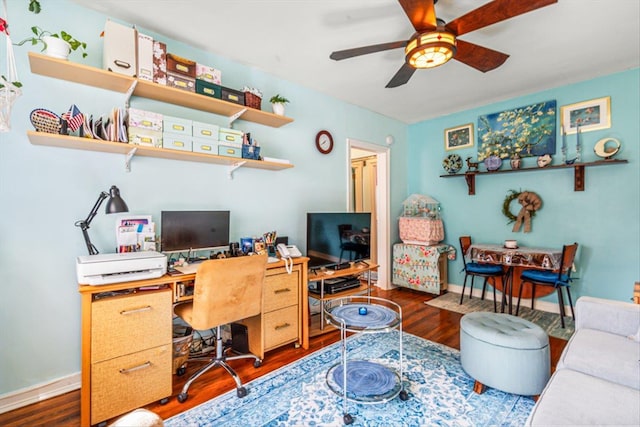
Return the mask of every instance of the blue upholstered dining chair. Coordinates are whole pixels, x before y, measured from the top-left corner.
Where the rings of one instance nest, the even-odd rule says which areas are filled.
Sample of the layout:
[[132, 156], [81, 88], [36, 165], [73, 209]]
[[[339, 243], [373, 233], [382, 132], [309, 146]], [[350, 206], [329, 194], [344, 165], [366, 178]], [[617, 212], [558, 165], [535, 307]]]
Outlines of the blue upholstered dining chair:
[[482, 290], [481, 299], [482, 301], [484, 298], [488, 279], [493, 276], [494, 280], [493, 292], [494, 306], [494, 312], [497, 312], [497, 308], [495, 284], [495, 279], [503, 277], [504, 273], [501, 265], [488, 264], [484, 264], [473, 262], [467, 262], [465, 256], [471, 244], [471, 236], [461, 236], [459, 239], [464, 267], [465, 275], [459, 304], [463, 304], [464, 293], [468, 276], [471, 276], [471, 282], [469, 294], [469, 299], [471, 299], [472, 295], [474, 280], [476, 276], [484, 277], [484, 281]]
[[564, 245], [563, 248], [560, 268], [554, 271], [530, 269], [523, 270], [520, 277], [521, 281], [516, 312], [516, 316], [518, 315], [523, 286], [526, 282], [532, 284], [531, 309], [534, 309], [535, 293], [536, 285], [554, 287], [557, 291], [562, 328], [566, 328], [564, 320], [565, 314], [564, 298], [562, 288], [566, 289], [567, 296], [569, 301], [572, 317], [575, 321], [575, 315], [570, 290], [570, 285], [572, 280], [571, 275], [572, 268], [578, 247], [578, 243], [574, 243], [570, 245]]

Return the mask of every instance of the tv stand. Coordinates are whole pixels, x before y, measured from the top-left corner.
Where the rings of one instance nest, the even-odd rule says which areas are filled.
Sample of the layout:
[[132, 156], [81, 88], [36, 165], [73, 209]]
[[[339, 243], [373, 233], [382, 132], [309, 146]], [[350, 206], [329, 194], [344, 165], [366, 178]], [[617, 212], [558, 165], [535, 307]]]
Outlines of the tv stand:
[[[308, 282], [316, 282], [313, 287], [319, 291], [316, 292], [310, 292], [308, 296], [320, 302], [320, 312], [310, 317], [311, 321], [311, 326], [309, 332], [309, 336], [314, 336], [335, 330], [333, 327], [326, 328], [323, 306], [326, 301], [353, 295], [362, 295], [371, 296], [371, 274], [366, 274], [366, 278], [361, 277], [366, 273], [376, 269], [379, 265], [362, 261], [361, 262], [349, 263], [345, 268], [337, 269], [330, 268], [322, 269], [318, 269], [312, 268], [308, 276]], [[331, 294], [325, 291], [327, 288], [327, 282], [336, 282], [343, 278], [349, 278], [354, 277], [359, 278], [359, 286], [344, 290]]]
[[346, 269], [350, 267], [350, 263], [348, 262], [344, 262], [346, 263], [337, 264], [331, 267], [331, 269], [336, 270], [336, 271]]

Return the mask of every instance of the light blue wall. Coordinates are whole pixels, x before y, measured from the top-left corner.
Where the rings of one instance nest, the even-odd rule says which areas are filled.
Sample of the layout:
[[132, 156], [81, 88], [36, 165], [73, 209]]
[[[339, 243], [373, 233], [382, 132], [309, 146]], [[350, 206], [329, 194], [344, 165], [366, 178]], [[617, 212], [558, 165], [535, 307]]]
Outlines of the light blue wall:
[[[640, 255], [640, 177], [638, 164], [640, 153], [638, 140], [640, 107], [639, 69], [633, 70], [461, 112], [410, 126], [408, 168], [409, 193], [421, 193], [430, 195], [441, 202], [447, 242], [459, 249], [458, 236], [470, 234], [475, 242], [500, 243], [507, 239], [516, 239], [525, 246], [560, 247], [565, 243], [578, 242], [580, 246], [576, 263], [578, 280], [571, 287], [575, 300], [580, 294], [629, 301], [634, 283], [640, 279], [639, 263]], [[445, 129], [473, 122], [477, 135], [477, 117], [483, 115], [555, 99], [559, 110], [561, 106], [607, 96], [611, 96], [611, 129], [583, 133], [583, 162], [598, 160], [592, 150], [596, 142], [605, 137], [614, 137], [621, 141], [623, 147], [616, 158], [629, 160], [628, 164], [585, 168], [585, 192], [574, 192], [573, 169], [525, 172], [476, 177], [476, 195], [468, 196], [464, 178], [443, 178], [442, 160], [447, 154], [457, 153], [464, 159], [470, 155], [475, 160], [477, 147], [445, 152], [443, 140]], [[504, 199], [511, 189], [537, 192], [544, 203], [533, 220], [531, 233], [514, 232], [501, 212]], [[459, 255], [456, 261], [449, 264], [449, 282], [463, 284], [462, 263]], [[575, 135], [568, 135], [569, 156], [575, 153]], [[560, 141], [559, 137], [554, 164], [561, 163]], [[523, 159], [523, 166], [535, 166], [535, 158]], [[516, 213], [519, 206], [513, 201], [511, 211]], [[556, 301], [555, 294], [544, 299]]]
[[[30, 74], [26, 47], [14, 48], [24, 92], [14, 107], [11, 133], [0, 133], [0, 281], [3, 291], [0, 307], [0, 395], [77, 373], [80, 366], [80, 304], [75, 275], [75, 256], [87, 253], [79, 230], [72, 223], [84, 219], [100, 192], [117, 184], [132, 213], [153, 215], [157, 220], [162, 209], [229, 209], [232, 213], [232, 239], [276, 229], [304, 248], [305, 213], [309, 211], [334, 211], [346, 208], [347, 168], [346, 138], [383, 145], [387, 134], [393, 135], [396, 141], [391, 150], [391, 241], [397, 241], [397, 218], [403, 201], [411, 192], [429, 194], [442, 202], [447, 242], [457, 246], [457, 236], [469, 232], [478, 241], [500, 241], [514, 236], [524, 244], [554, 246], [573, 240], [581, 243], [576, 293], [627, 300], [634, 281], [638, 280], [639, 234], [638, 112], [638, 70], [521, 98], [409, 126], [242, 65], [151, 33], [168, 44], [169, 51], [223, 69], [223, 84], [237, 89], [245, 85], [261, 88], [267, 98], [278, 92], [292, 100], [286, 113], [296, 121], [279, 129], [239, 121], [235, 127], [249, 132], [262, 143], [265, 156], [289, 158], [296, 168], [278, 172], [241, 168], [230, 181], [225, 166], [137, 157], [133, 159], [131, 173], [124, 172], [124, 156], [30, 145], [25, 132], [33, 129], [27, 117], [34, 108], [45, 108], [62, 113], [74, 102], [86, 113], [102, 114], [125, 101], [120, 94]], [[612, 129], [584, 134], [586, 148], [605, 136], [615, 136], [624, 143], [620, 158], [630, 159], [627, 165], [586, 169], [586, 192], [573, 192], [573, 174], [568, 170], [477, 177], [477, 196], [467, 196], [463, 178], [441, 179], [443, 157], [443, 129], [475, 121], [478, 115], [555, 98], [558, 106], [608, 95], [612, 97]], [[70, 60], [101, 67], [102, 43], [99, 34], [107, 17], [61, 0], [37, 16], [27, 13], [25, 0], [9, 0], [9, 21], [14, 42], [28, 35], [32, 25], [65, 30], [89, 44], [89, 57], [84, 61], [75, 53]], [[540, 193], [545, 205], [535, 219], [532, 234], [514, 234], [499, 211], [508, 189], [528, 189]], [[196, 120], [225, 124], [223, 117], [147, 100], [133, 99], [133, 106]], [[100, 213], [90, 227], [92, 242], [105, 253], [114, 247], [114, 219]], [[337, 146], [329, 156], [319, 155], [313, 144], [315, 134], [323, 128], [332, 131]], [[460, 257], [449, 265], [450, 283], [462, 283]], [[586, 160], [593, 160], [593, 154], [585, 148]], [[5, 58], [4, 43], [0, 43], [0, 57]], [[463, 157], [474, 152], [458, 151]]]
[[[134, 157], [130, 174], [125, 171], [124, 156], [31, 145], [25, 133], [30, 130], [29, 113], [35, 108], [45, 108], [62, 114], [75, 102], [84, 113], [105, 114], [114, 106], [123, 106], [124, 95], [32, 74], [27, 61], [28, 47], [14, 47], [18, 70], [24, 93], [13, 108], [11, 132], [0, 134], [0, 282], [3, 286], [0, 307], [0, 395], [76, 373], [80, 370], [80, 304], [75, 271], [75, 256], [87, 254], [81, 233], [73, 222], [85, 218], [100, 193], [113, 185], [118, 186], [132, 213], [152, 215], [157, 222], [162, 209], [230, 209], [232, 240], [276, 229], [304, 249], [306, 211], [345, 211], [347, 196], [347, 137], [383, 146], [389, 133], [397, 140], [391, 150], [392, 207], [400, 205], [405, 194], [406, 125], [264, 73], [151, 33], [168, 44], [168, 51], [222, 69], [224, 85], [240, 89], [245, 85], [260, 88], [267, 98], [279, 92], [291, 100], [286, 113], [296, 121], [279, 129], [240, 121], [234, 127], [250, 132], [261, 144], [264, 155], [290, 159], [295, 168], [277, 172], [249, 169], [236, 170], [233, 181], [228, 179], [226, 167], [201, 163]], [[70, 60], [98, 67], [102, 65], [102, 41], [99, 36], [107, 17], [84, 9], [69, 1], [43, 2], [43, 12], [38, 16], [27, 13], [27, 1], [9, 0], [9, 21], [13, 40], [18, 41], [29, 34], [29, 28], [34, 25], [53, 30], [63, 29], [89, 44], [89, 56], [84, 60], [75, 52]], [[226, 118], [157, 102], [133, 98], [132, 106], [226, 126]], [[115, 245], [115, 219], [100, 212], [91, 225], [91, 240], [103, 252], [111, 252]], [[322, 129], [331, 130], [335, 143], [334, 151], [325, 157], [316, 151], [314, 143], [316, 133]], [[0, 57], [5, 58], [4, 35], [2, 39]], [[263, 100], [264, 110], [271, 107]], [[392, 239], [398, 238], [394, 228]]]

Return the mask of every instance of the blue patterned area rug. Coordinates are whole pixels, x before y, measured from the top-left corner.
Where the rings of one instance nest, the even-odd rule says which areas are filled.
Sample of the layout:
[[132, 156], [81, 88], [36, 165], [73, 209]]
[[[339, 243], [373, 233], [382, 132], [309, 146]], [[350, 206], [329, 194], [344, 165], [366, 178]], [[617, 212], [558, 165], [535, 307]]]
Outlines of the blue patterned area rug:
[[[354, 419], [353, 426], [431, 426], [435, 425], [454, 426], [523, 426], [535, 403], [531, 398], [511, 394], [488, 388], [481, 396], [473, 392], [474, 380], [465, 373], [461, 366], [457, 350], [405, 333], [403, 337], [404, 370], [403, 383], [409, 397], [405, 402], [397, 397], [386, 403], [367, 404], [348, 402], [347, 411]], [[237, 398], [235, 389], [165, 421], [166, 427], [204, 426], [343, 426], [343, 398], [332, 392], [328, 385], [326, 376], [329, 369], [341, 360], [340, 343], [336, 343], [246, 384], [248, 395], [241, 399]], [[356, 359], [372, 361], [398, 369], [399, 344], [398, 331], [381, 334], [361, 334], [348, 338], [349, 360]]]

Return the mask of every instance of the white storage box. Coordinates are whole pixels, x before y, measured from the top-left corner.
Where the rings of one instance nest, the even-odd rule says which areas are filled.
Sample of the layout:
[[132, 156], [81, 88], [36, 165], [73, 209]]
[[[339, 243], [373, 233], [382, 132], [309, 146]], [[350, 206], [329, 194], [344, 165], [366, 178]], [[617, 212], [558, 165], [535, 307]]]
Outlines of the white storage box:
[[183, 135], [182, 134], [164, 133], [162, 139], [163, 148], [178, 150], [183, 151], [192, 151], [192, 137]]
[[171, 133], [185, 135], [191, 137], [192, 135], [192, 121], [188, 119], [184, 119], [165, 115], [163, 121], [163, 131]]
[[136, 50], [137, 38], [137, 31], [135, 28], [119, 24], [107, 19], [104, 31], [103, 56], [103, 68], [110, 71], [130, 76], [135, 76], [137, 72], [137, 64], [136, 60], [137, 54]]
[[207, 138], [202, 138], [194, 136], [192, 140], [193, 144], [193, 148], [192, 151], [195, 152], [216, 155], [218, 154], [218, 141]]
[[219, 126], [214, 124], [205, 123], [199, 122], [194, 121], [192, 127], [192, 134], [194, 137], [201, 138], [210, 139], [216, 141], [218, 140], [219, 130]]
[[153, 48], [154, 42], [152, 37], [146, 34], [138, 33], [137, 56], [137, 65], [138, 69], [137, 74], [138, 79], [149, 81], [153, 81]]

